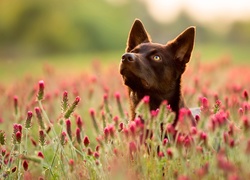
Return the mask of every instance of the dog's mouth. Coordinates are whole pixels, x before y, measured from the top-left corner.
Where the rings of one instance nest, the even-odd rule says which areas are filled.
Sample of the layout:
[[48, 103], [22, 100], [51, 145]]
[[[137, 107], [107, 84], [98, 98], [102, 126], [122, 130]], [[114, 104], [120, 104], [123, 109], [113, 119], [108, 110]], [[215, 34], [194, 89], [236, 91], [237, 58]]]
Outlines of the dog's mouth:
[[128, 86], [132, 89], [136, 89], [144, 87], [144, 88], [149, 89], [150, 87], [150, 85], [148, 81], [147, 80], [136, 75], [132, 72], [128, 70], [125, 68], [124, 68], [120, 70], [120, 74], [121, 74], [124, 81], [124, 84]]

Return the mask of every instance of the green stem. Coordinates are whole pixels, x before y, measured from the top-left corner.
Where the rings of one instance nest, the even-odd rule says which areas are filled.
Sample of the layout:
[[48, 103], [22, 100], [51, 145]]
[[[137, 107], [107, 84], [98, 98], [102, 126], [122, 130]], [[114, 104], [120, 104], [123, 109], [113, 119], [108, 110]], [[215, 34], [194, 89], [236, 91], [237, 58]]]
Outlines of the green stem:
[[[54, 177], [52, 170], [52, 168], [54, 164], [57, 153], [59, 148], [59, 144], [58, 144], [55, 152], [50, 166], [50, 172], [53, 177]], [[63, 170], [64, 175], [65, 173], [63, 168]]]
[[57, 137], [57, 135], [53, 125], [50, 121], [43, 107], [41, 100], [38, 101], [39, 106], [42, 111], [43, 115], [47, 121], [47, 122], [50, 126], [52, 130], [55, 137]]
[[25, 142], [25, 155], [27, 155], [27, 152], [28, 148], [27, 150], [28, 137], [28, 131], [29, 131], [27, 127], [26, 129]]
[[20, 173], [21, 169], [21, 162], [20, 158], [21, 152], [21, 144], [19, 144], [19, 151], [18, 164], [18, 172], [17, 170], [18, 180], [22, 179], [21, 178], [21, 171]]

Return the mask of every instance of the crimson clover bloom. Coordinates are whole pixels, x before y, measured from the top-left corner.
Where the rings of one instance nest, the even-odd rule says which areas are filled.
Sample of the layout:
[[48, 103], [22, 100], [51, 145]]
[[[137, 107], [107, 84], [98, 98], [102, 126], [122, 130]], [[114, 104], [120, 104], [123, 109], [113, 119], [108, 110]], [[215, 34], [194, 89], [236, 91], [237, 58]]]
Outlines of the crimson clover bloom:
[[45, 81], [41, 80], [39, 82], [39, 87], [38, 91], [37, 98], [40, 102], [41, 99], [42, 101], [44, 97], [44, 89], [45, 87], [44, 82]]

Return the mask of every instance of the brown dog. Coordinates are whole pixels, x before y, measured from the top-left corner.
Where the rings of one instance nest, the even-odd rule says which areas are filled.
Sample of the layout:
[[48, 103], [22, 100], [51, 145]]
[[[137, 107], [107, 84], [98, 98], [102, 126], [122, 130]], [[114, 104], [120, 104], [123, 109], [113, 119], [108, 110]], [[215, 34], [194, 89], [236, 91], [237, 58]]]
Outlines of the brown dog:
[[179, 113], [179, 109], [185, 106], [181, 93], [181, 77], [186, 67], [186, 63], [188, 63], [194, 46], [195, 31], [195, 27], [190, 27], [173, 40], [165, 44], [152, 43], [150, 37], [144, 27], [142, 22], [140, 20], [136, 19], [130, 31], [127, 43], [126, 53], [122, 55], [120, 66], [120, 74], [122, 75], [124, 82], [128, 87], [130, 100], [131, 114], [131, 119], [135, 119], [135, 108], [144, 96], [150, 96], [150, 101], [149, 103], [151, 111], [157, 109], [160, 105], [162, 101], [167, 100], [171, 108], [176, 113], [175, 126], [177, 122]]

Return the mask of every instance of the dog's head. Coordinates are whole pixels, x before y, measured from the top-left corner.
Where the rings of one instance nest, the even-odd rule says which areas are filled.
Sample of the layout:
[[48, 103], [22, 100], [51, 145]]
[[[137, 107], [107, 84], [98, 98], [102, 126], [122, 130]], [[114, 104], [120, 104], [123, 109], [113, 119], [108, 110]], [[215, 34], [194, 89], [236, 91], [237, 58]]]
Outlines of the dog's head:
[[190, 59], [191, 53], [193, 49], [195, 33], [195, 27], [190, 27], [183, 32], [173, 40], [165, 44], [152, 43], [151, 39], [140, 20], [136, 19], [130, 31], [127, 43], [126, 53], [122, 55], [120, 66], [120, 72], [123, 78], [125, 84], [133, 90], [144, 90], [163, 91], [167, 91], [172, 89], [177, 78], [180, 78], [181, 74], [185, 71], [186, 63], [188, 63]]

